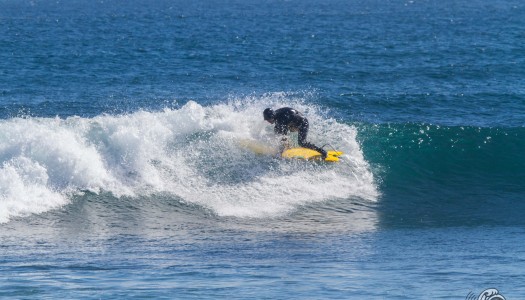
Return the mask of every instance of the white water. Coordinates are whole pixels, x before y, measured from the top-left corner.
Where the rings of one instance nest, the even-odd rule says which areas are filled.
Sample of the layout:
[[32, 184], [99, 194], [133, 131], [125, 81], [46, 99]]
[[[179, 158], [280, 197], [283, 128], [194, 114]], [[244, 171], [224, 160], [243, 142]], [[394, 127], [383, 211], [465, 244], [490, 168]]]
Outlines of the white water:
[[[0, 121], [0, 223], [8, 222], [13, 217], [42, 213], [69, 204], [75, 195], [87, 191], [98, 193], [102, 191], [109, 192], [118, 197], [126, 196], [135, 197], [147, 196], [156, 193], [168, 193], [188, 203], [197, 204], [221, 216], [250, 217], [271, 217], [283, 215], [306, 203], [354, 197], [375, 200], [378, 195], [374, 180], [357, 142], [355, 128], [323, 117], [316, 107], [297, 101], [284, 100], [282, 95], [274, 94], [263, 98], [245, 99], [207, 107], [191, 102], [178, 109], [166, 109], [160, 112], [140, 111], [132, 114], [119, 116], [103, 115], [93, 118], [17, 118]], [[274, 140], [272, 126], [262, 120], [262, 111], [266, 106], [277, 107], [294, 106], [305, 113], [311, 124], [309, 140], [318, 145], [330, 144], [346, 153], [346, 162], [334, 165], [321, 165], [304, 162], [278, 160], [267, 156], [258, 156], [238, 144], [240, 139], [249, 139], [267, 143]]]

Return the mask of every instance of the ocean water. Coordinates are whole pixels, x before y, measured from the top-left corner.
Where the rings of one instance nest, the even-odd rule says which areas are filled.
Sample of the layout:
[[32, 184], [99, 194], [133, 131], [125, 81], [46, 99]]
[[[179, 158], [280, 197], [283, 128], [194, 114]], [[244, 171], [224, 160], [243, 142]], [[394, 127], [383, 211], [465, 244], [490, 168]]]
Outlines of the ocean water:
[[[525, 3], [517, 0], [472, 1], [394, 0], [230, 0], [174, 1], [0, 0], [0, 298], [25, 299], [358, 299], [476, 299], [487, 288], [508, 299], [525, 299], [525, 82]], [[310, 121], [309, 141], [346, 152], [338, 165], [282, 160], [254, 153], [242, 146], [246, 140], [273, 146], [275, 139], [271, 126], [261, 119], [264, 108], [290, 106], [302, 111]]]

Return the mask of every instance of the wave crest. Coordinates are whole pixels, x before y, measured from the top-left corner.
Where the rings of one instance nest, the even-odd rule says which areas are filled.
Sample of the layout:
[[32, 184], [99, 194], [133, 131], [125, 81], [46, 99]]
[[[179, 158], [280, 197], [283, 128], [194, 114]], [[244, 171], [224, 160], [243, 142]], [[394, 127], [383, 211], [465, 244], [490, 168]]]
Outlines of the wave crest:
[[[285, 214], [307, 203], [353, 197], [375, 200], [378, 195], [372, 174], [356, 140], [357, 131], [354, 127], [324, 118], [316, 108], [298, 101], [284, 102], [281, 94], [264, 98], [235, 100], [228, 103], [205, 107], [191, 101], [178, 109], [168, 109], [158, 112], [139, 111], [135, 113], [117, 116], [103, 115], [92, 118], [71, 117], [66, 119], [52, 118], [16, 118], [0, 121], [0, 158], [3, 164], [0, 170], [0, 222], [7, 222], [12, 217], [44, 212], [70, 203], [73, 195], [87, 191], [98, 193], [103, 190], [117, 196], [141, 197], [164, 192], [192, 204], [198, 204], [221, 216], [252, 217], [271, 217]], [[271, 106], [292, 105], [303, 111], [312, 121], [310, 139], [316, 143], [327, 143], [335, 145], [346, 152], [349, 159], [345, 165], [331, 166], [276, 160], [271, 157], [255, 155], [239, 145], [238, 140], [247, 138], [265, 142], [272, 141], [273, 129], [262, 121], [261, 113], [265, 106]]]

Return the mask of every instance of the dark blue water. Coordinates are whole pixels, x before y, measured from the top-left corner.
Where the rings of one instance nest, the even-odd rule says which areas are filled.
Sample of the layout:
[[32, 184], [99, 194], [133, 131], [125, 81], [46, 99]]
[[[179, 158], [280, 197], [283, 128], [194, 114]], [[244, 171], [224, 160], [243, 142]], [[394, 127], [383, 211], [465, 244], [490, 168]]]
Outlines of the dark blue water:
[[[524, 298], [524, 262], [525, 158], [525, 5], [520, 1], [363, 1], [225, 1], [26, 1], [0, 0], [0, 296], [19, 299], [50, 298], [216, 298], [311, 299], [340, 298], [403, 299], [460, 298], [495, 287], [508, 299]], [[279, 160], [250, 152], [245, 143], [271, 144], [272, 128], [261, 119], [264, 107], [292, 106], [303, 112], [312, 123], [308, 139], [319, 145], [327, 144], [345, 152], [342, 163], [331, 165]]]

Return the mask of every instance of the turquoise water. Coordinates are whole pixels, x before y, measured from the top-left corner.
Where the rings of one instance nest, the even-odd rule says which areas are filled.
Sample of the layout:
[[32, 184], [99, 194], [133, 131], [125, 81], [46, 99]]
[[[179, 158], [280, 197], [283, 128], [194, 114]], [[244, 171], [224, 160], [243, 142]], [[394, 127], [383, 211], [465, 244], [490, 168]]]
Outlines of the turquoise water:
[[[130, 298], [395, 299], [464, 298], [494, 287], [508, 299], [523, 299], [525, 274], [524, 229], [525, 161], [523, 154], [525, 131], [525, 6], [519, 1], [318, 1], [26, 1], [0, 0], [0, 285], [0, 297], [20, 299], [89, 298]], [[310, 141], [346, 152], [341, 164], [320, 164], [282, 160], [254, 154], [242, 146], [245, 140], [272, 144], [273, 129], [261, 119], [264, 107], [293, 106], [310, 118]]]

